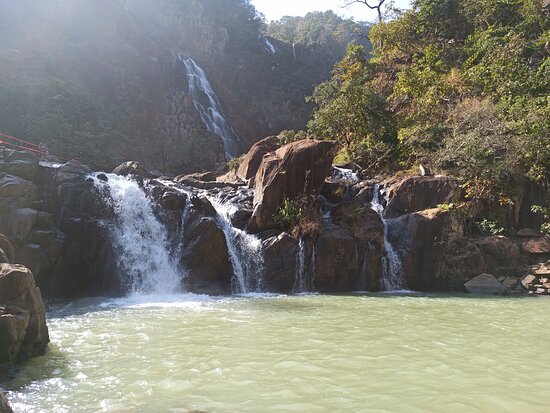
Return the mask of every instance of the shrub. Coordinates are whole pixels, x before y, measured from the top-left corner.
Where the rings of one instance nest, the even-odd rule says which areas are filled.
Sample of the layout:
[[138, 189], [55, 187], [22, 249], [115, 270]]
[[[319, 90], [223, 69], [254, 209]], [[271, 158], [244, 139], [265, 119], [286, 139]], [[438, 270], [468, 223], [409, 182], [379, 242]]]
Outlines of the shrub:
[[550, 208], [538, 205], [533, 205], [531, 208], [532, 212], [539, 214], [541, 214], [546, 222], [543, 223], [540, 228], [540, 231], [545, 234], [550, 235]]
[[483, 220], [475, 222], [477, 228], [481, 234], [486, 236], [491, 235], [499, 235], [505, 232], [504, 228], [500, 226], [498, 222], [487, 219], [483, 219]]
[[246, 155], [240, 155], [242, 156], [232, 158], [227, 162], [227, 166], [230, 171], [236, 172], [239, 168], [244, 159], [244, 156]]

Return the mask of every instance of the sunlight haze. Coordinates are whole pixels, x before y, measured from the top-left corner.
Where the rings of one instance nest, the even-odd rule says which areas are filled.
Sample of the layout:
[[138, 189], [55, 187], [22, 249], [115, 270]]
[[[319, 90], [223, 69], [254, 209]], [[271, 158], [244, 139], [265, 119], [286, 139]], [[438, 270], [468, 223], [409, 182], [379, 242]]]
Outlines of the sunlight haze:
[[[275, 2], [272, 0], [251, 0], [251, 2], [258, 10], [265, 15], [267, 21], [277, 20], [284, 16], [289, 15], [291, 16], [304, 15], [309, 12], [332, 10], [339, 15], [354, 19], [358, 21], [374, 20], [376, 17], [376, 10], [371, 10], [364, 5], [358, 4], [348, 7], [343, 7], [345, 1], [339, 0], [302, 0], [298, 1], [292, 0], [282, 0]], [[395, 3], [397, 7], [405, 8], [409, 7], [410, 0], [397, 0]]]

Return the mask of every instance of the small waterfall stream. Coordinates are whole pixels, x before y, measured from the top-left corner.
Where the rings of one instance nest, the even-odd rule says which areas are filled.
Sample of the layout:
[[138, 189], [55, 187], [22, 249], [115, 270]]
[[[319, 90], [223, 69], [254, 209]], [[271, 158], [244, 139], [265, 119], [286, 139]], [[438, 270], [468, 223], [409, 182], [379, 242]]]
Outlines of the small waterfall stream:
[[193, 59], [186, 57], [181, 53], [177, 55], [178, 59], [185, 67], [187, 75], [190, 93], [195, 107], [208, 131], [216, 135], [222, 139], [227, 159], [240, 155], [241, 151], [238, 139], [234, 131], [229, 124], [224, 115], [221, 104], [203, 70]]
[[307, 255], [306, 243], [303, 237], [299, 237], [298, 250], [296, 258], [296, 277], [292, 291], [295, 293], [313, 292], [314, 285], [315, 265], [316, 253], [314, 244], [312, 247], [311, 255], [309, 260], [307, 260]]
[[371, 204], [371, 208], [378, 213], [383, 222], [384, 242], [384, 255], [382, 259], [382, 289], [385, 291], [394, 291], [406, 289], [406, 282], [401, 262], [401, 258], [388, 239], [388, 226], [387, 221], [384, 216], [385, 210], [382, 197], [380, 185], [376, 184], [374, 188], [373, 197]]
[[115, 215], [115, 223], [111, 235], [119, 256], [118, 264], [121, 271], [127, 278], [127, 287], [130, 293], [145, 294], [171, 294], [180, 292], [182, 279], [185, 273], [170, 250], [166, 228], [159, 221], [154, 215], [151, 202], [142, 188], [134, 181], [127, 177], [109, 174], [107, 183], [94, 176], [95, 185], [100, 189], [107, 189], [109, 198], [104, 200], [113, 208]]
[[247, 233], [233, 226], [231, 222], [232, 215], [237, 211], [237, 207], [228, 202], [223, 202], [216, 198], [208, 197], [218, 214], [218, 223], [222, 229], [225, 236], [229, 254], [234, 273], [234, 278], [232, 284], [233, 292], [239, 294], [256, 293], [263, 292], [263, 269], [264, 265], [263, 261], [261, 240], [255, 236]]

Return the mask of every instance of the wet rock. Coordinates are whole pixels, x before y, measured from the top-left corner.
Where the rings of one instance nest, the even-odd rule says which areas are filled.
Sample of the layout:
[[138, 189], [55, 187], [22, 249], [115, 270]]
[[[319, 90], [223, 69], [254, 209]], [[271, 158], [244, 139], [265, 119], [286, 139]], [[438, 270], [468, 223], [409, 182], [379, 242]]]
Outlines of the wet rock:
[[36, 286], [32, 273], [25, 266], [9, 264], [0, 264], [0, 363], [12, 363], [26, 360], [30, 358], [44, 354], [49, 340], [48, 330], [45, 318], [45, 310], [40, 291]]
[[468, 291], [473, 294], [504, 294], [507, 290], [492, 274], [481, 274], [465, 283], [465, 286]]
[[262, 162], [264, 155], [265, 155], [276, 150], [280, 147], [278, 136], [270, 136], [254, 144], [245, 156], [240, 165], [237, 171], [237, 176], [244, 181], [249, 183], [250, 188], [254, 187], [254, 178]]
[[57, 184], [60, 184], [68, 182], [83, 180], [88, 175], [92, 173], [92, 170], [87, 166], [75, 160], [71, 160], [59, 168], [55, 174], [54, 179]]
[[286, 145], [280, 148], [274, 153], [264, 156], [255, 178], [254, 212], [248, 228], [253, 232], [260, 232], [273, 226], [273, 215], [280, 206], [285, 198], [293, 199], [302, 194], [318, 193], [329, 173], [335, 153], [334, 148], [334, 143], [326, 141], [304, 140]]
[[443, 176], [413, 176], [405, 179], [392, 187], [391, 192], [392, 193], [386, 211], [386, 218], [392, 218], [397, 217], [402, 215], [437, 207], [440, 204], [456, 202], [460, 196], [460, 192], [459, 181], [455, 178]]
[[296, 256], [298, 248], [298, 244], [297, 240], [286, 233], [285, 233], [266, 238], [262, 243], [264, 260], [264, 277], [267, 289], [273, 292], [287, 293], [291, 292], [293, 287], [296, 276]]
[[3, 392], [0, 391], [0, 413], [13, 413], [13, 411], [10, 405], [9, 404], [7, 397], [5, 396]]
[[335, 226], [323, 230], [316, 242], [316, 260], [315, 287], [318, 292], [347, 292], [357, 290], [360, 277], [361, 261], [362, 257], [359, 256], [355, 239], [351, 233], [345, 229]]
[[123, 176], [131, 175], [138, 176], [144, 178], [153, 178], [150, 172], [140, 163], [136, 161], [128, 161], [121, 164], [114, 169], [111, 173]]
[[174, 191], [165, 191], [160, 199], [160, 203], [164, 209], [172, 211], [181, 211], [186, 203], [186, 197], [181, 193]]
[[550, 237], [546, 236], [541, 238], [528, 240], [522, 243], [522, 250], [527, 253], [535, 255], [544, 254], [550, 254]]
[[222, 230], [218, 227], [215, 219], [208, 217], [203, 217], [188, 223], [185, 233], [184, 244], [185, 245], [182, 256], [182, 261], [188, 270], [188, 275], [185, 280], [186, 288], [190, 291], [195, 293], [218, 294], [225, 294], [231, 292], [231, 279], [232, 269], [229, 257], [225, 236]]

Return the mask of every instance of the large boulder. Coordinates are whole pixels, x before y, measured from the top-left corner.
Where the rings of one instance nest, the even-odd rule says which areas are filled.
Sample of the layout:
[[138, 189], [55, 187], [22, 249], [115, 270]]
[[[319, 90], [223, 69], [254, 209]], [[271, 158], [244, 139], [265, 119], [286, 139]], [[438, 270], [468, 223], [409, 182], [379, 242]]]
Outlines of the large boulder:
[[48, 330], [45, 317], [45, 310], [40, 291], [36, 286], [32, 273], [25, 266], [9, 264], [0, 264], [0, 363], [13, 363], [17, 361], [21, 361], [44, 354], [49, 340]]
[[24, 198], [35, 199], [37, 192], [37, 188], [35, 184], [30, 181], [17, 176], [6, 174], [0, 174], [0, 197], [20, 198]]
[[506, 276], [515, 275], [520, 258], [520, 249], [512, 240], [504, 236], [489, 236], [474, 241], [483, 253], [484, 259], [484, 270], [500, 276]]
[[[483, 265], [480, 249], [473, 245], [475, 250], [474, 254], [480, 257], [474, 259], [469, 247], [454, 242], [462, 237], [462, 225], [448, 212], [436, 208], [401, 216], [397, 218], [386, 220], [388, 240], [401, 257], [401, 265], [406, 278], [407, 288], [420, 291], [443, 290], [450, 288], [461, 289], [464, 281], [480, 273], [479, 265]], [[456, 273], [464, 271], [464, 275]]]
[[546, 236], [541, 238], [533, 239], [528, 240], [522, 243], [522, 250], [529, 254], [535, 255], [546, 254], [550, 254], [550, 237]]
[[54, 178], [56, 183], [60, 184], [68, 182], [77, 181], [85, 179], [87, 175], [91, 174], [92, 170], [88, 166], [81, 163], [75, 160], [71, 160], [59, 168], [55, 174]]
[[283, 233], [278, 235], [274, 235], [265, 239], [262, 244], [263, 245], [264, 267], [264, 280], [267, 290], [273, 292], [288, 293], [292, 291], [295, 282], [297, 267], [297, 262], [298, 244], [297, 240], [286, 233]]
[[237, 171], [237, 176], [242, 180], [246, 182], [249, 181], [249, 187], [254, 187], [254, 178], [262, 162], [264, 155], [265, 155], [276, 150], [280, 147], [278, 136], [270, 136], [254, 144], [244, 157]]
[[466, 289], [473, 294], [503, 294], [507, 292], [507, 288], [500, 283], [493, 275], [484, 273], [475, 277], [464, 284]]
[[185, 280], [186, 289], [191, 292], [205, 294], [225, 294], [231, 292], [231, 279], [232, 269], [229, 257], [225, 236], [222, 230], [218, 227], [215, 219], [210, 217], [198, 216], [191, 212], [191, 218], [187, 224], [184, 235], [184, 249], [182, 255], [182, 261], [188, 270], [188, 274]]
[[131, 175], [139, 176], [145, 178], [152, 178], [151, 173], [140, 163], [136, 161], [128, 161], [121, 164], [115, 168], [111, 173], [124, 176]]
[[405, 179], [392, 187], [390, 199], [385, 213], [387, 218], [392, 218], [411, 213], [437, 207], [440, 204], [456, 202], [460, 196], [460, 191], [459, 182], [456, 178], [443, 176], [413, 176]]
[[356, 240], [348, 230], [337, 226], [332, 226], [325, 229], [320, 235], [316, 242], [315, 279], [315, 289], [320, 292], [348, 292], [358, 290], [361, 277], [362, 259], [357, 248], [357, 244]]
[[302, 194], [311, 194], [319, 191], [330, 171], [335, 152], [334, 142], [310, 140], [303, 140], [285, 145], [274, 152], [263, 157], [262, 162], [255, 178], [254, 212], [249, 225], [250, 231], [257, 232], [273, 226], [273, 215], [281, 205], [285, 198], [293, 199]]

